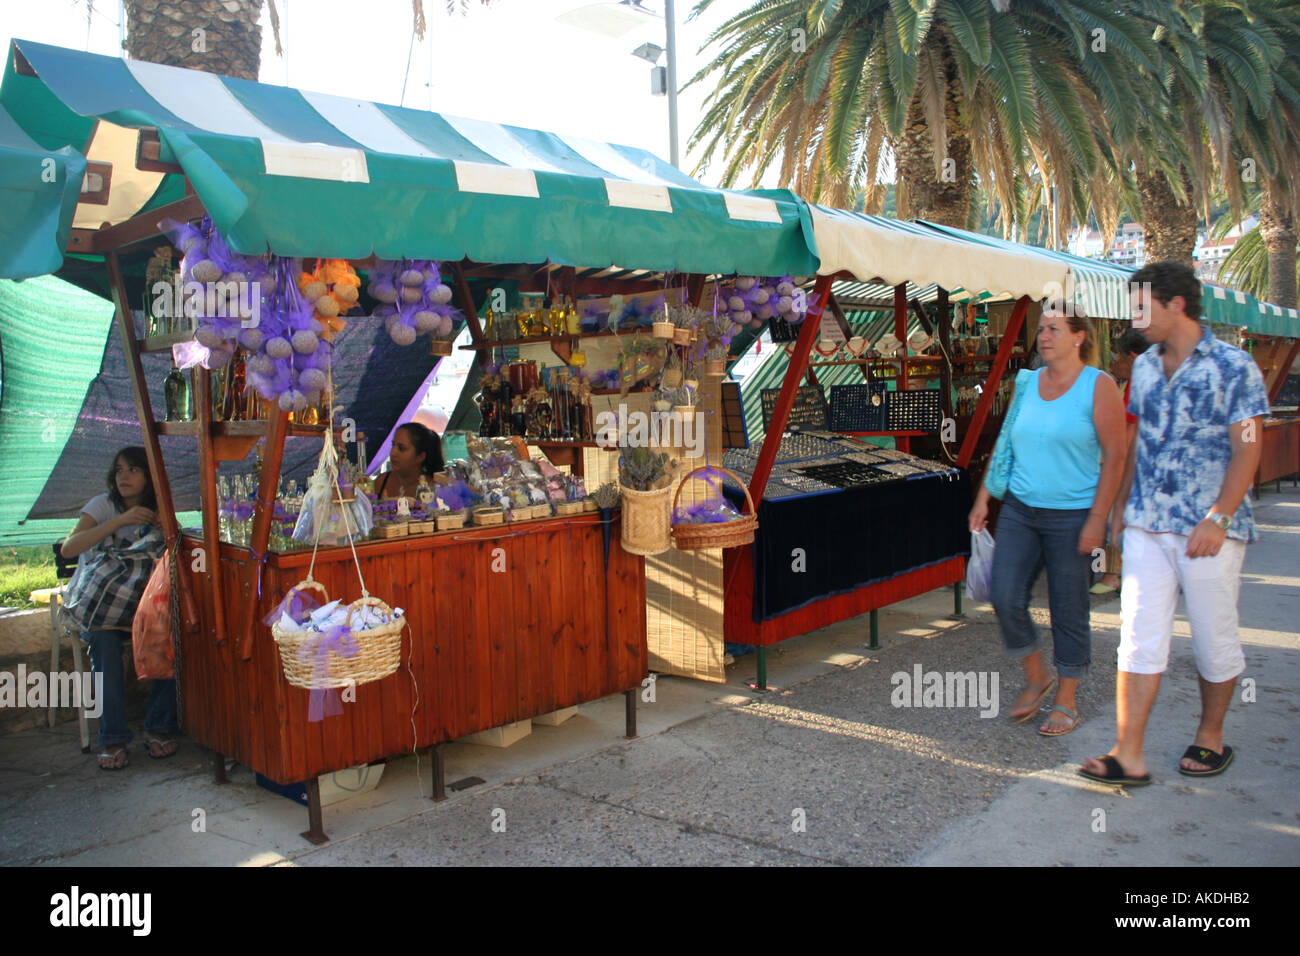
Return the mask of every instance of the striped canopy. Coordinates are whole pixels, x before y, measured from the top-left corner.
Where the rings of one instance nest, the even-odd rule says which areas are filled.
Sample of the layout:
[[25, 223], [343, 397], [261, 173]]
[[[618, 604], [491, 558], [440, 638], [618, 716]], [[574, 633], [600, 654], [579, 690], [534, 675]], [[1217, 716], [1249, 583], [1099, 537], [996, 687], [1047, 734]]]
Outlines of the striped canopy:
[[799, 202], [790, 192], [740, 192], [707, 188], [645, 150], [340, 97], [15, 40], [6, 67], [0, 102], [33, 140], [46, 149], [70, 148], [114, 165], [109, 207], [83, 208], [77, 226], [119, 221], [160, 202], [179, 176], [135, 170], [136, 129], [158, 128], [163, 162], [179, 163], [217, 227], [238, 252], [349, 258], [423, 258], [508, 263], [550, 262], [578, 266], [623, 266], [706, 273], [809, 274], [817, 264], [802, 235]]

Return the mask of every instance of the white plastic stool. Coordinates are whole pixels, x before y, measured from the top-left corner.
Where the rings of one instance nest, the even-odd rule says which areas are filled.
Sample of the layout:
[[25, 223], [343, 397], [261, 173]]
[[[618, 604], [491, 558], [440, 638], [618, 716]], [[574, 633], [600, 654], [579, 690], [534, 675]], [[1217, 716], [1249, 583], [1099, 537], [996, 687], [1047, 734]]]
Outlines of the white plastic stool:
[[[65, 584], [50, 595], [50, 612], [52, 636], [50, 655], [50, 675], [56, 674], [59, 667], [60, 639], [67, 635], [71, 644], [76, 679], [79, 685], [83, 671], [81, 639], [63, 607], [62, 598], [66, 588]], [[88, 720], [83, 700], [83, 706], [78, 708], [78, 716], [81, 748], [83, 753], [90, 752]], [[55, 714], [56, 708], [55, 697], [52, 691], [49, 696], [48, 725], [52, 729], [55, 725]]]

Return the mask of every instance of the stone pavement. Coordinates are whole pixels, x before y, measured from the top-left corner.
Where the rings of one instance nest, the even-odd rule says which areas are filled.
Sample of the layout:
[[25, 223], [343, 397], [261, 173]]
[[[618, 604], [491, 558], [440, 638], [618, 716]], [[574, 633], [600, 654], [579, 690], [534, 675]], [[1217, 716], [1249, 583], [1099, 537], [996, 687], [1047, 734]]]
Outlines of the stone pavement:
[[[752, 656], [729, 668], [726, 686], [661, 677], [653, 701], [640, 704], [638, 740], [622, 740], [622, 697], [595, 702], [560, 727], [536, 726], [531, 736], [505, 750], [462, 744], [448, 746], [447, 781], [482, 778], [438, 805], [430, 802], [428, 756], [393, 759], [376, 789], [324, 810], [329, 843], [314, 848], [298, 835], [307, 823], [304, 809], [255, 785], [248, 768], [234, 767], [230, 786], [211, 783], [206, 750], [189, 741], [171, 761], [150, 761], [137, 743], [125, 772], [101, 773], [76, 744], [76, 723], [0, 737], [0, 864], [146, 865], [755, 864], [1084, 865], [1294, 865], [1300, 862], [1300, 753], [1296, 742], [1300, 667], [1300, 492], [1267, 492], [1257, 509], [1263, 539], [1248, 552], [1240, 602], [1248, 670], [1256, 701], [1233, 703], [1227, 734], [1238, 755], [1225, 775], [1200, 781], [1176, 774], [1177, 760], [1195, 730], [1199, 699], [1186, 624], [1180, 621], [1171, 664], [1150, 725], [1148, 744], [1155, 785], [1130, 791], [1091, 784], [1073, 773], [1083, 757], [1106, 752], [1114, 737], [1114, 663], [1118, 634], [1118, 599], [1104, 596], [1094, 606], [1094, 672], [1080, 687], [1082, 727], [1060, 740], [1037, 735], [1038, 721], [1011, 726], [1004, 713], [1020, 686], [1018, 668], [1005, 660], [990, 607], [968, 605], [964, 620], [953, 620], [950, 592], [937, 591], [881, 612], [881, 650], [868, 650], [865, 616], [796, 639], [769, 656], [769, 693], [751, 691]], [[918, 664], [924, 672], [981, 672], [999, 677], [1000, 714], [984, 720], [976, 707], [894, 707], [895, 673], [911, 676]], [[1035, 615], [1046, 623], [1045, 594], [1040, 583]]]

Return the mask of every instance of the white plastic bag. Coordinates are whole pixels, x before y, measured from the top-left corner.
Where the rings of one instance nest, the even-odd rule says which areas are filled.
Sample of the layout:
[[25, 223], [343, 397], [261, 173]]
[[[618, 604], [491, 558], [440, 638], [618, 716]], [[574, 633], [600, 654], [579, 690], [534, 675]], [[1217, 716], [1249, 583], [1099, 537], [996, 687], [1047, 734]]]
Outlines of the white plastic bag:
[[973, 600], [982, 602], [991, 600], [993, 566], [995, 542], [990, 532], [985, 528], [971, 534], [971, 554], [968, 560], [965, 588], [968, 596]]

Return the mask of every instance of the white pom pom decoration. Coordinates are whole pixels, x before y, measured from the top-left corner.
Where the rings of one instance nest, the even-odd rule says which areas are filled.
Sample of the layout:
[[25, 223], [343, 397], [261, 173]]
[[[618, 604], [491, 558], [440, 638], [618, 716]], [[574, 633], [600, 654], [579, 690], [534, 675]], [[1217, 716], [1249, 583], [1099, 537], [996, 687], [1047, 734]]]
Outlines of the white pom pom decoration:
[[[240, 344], [250, 351], [256, 351], [262, 342], [263, 334], [259, 328], [243, 328], [238, 335], [238, 340]], [[248, 364], [251, 364], [251, 356]]]
[[453, 294], [451, 289], [444, 284], [438, 284], [429, 296], [430, 300], [433, 304], [446, 304], [451, 301]]
[[255, 374], [264, 376], [270, 374], [274, 368], [274, 362], [271, 357], [260, 352], [249, 355], [246, 364], [247, 369], [250, 374]]
[[318, 280], [314, 280], [304, 284], [300, 289], [304, 297], [310, 300], [316, 300], [325, 295], [327, 291], [327, 285], [323, 282]]
[[449, 316], [442, 316], [439, 327], [434, 333], [440, 338], [447, 338], [451, 336], [453, 329], [453, 319]]
[[224, 348], [215, 348], [210, 349], [206, 367], [210, 369], [221, 368], [228, 364], [232, 356], [232, 352]]
[[414, 313], [415, 329], [420, 333], [433, 332], [437, 330], [441, 323], [442, 316], [437, 313], [426, 310], [422, 310]]
[[293, 334], [292, 341], [292, 349], [300, 354], [307, 355], [315, 352], [319, 345], [319, 341], [316, 335], [312, 332], [305, 330], [301, 330]]
[[284, 412], [300, 411], [306, 408], [306, 397], [301, 391], [293, 390], [289, 390], [282, 393], [278, 401], [279, 406]]
[[352, 304], [357, 302], [359, 298], [359, 291], [356, 286], [341, 284], [337, 284], [334, 288], [333, 292], [336, 297], [346, 303]]
[[766, 303], [758, 307], [758, 308], [754, 313], [754, 317], [760, 320], [767, 320], [772, 318], [773, 314], [773, 308], [770, 303]]
[[743, 311], [745, 308], [745, 300], [739, 296], [731, 296], [728, 301], [729, 308], [733, 313]]
[[769, 291], [765, 288], [760, 288], [754, 290], [751, 296], [751, 301], [757, 305], [761, 305], [769, 301], [770, 295]]
[[757, 279], [753, 277], [743, 276], [737, 278], [735, 282], [735, 287], [741, 291], [747, 291], [754, 288], [757, 283]]
[[750, 320], [748, 324], [751, 329], [757, 330], [762, 328], [762, 321], [756, 318]]
[[401, 300], [406, 303], [418, 303], [423, 299], [424, 295], [422, 290], [418, 287], [406, 286], [402, 288], [400, 296]]
[[320, 369], [310, 368], [302, 371], [298, 377], [298, 384], [302, 391], [309, 393], [318, 393], [326, 386], [326, 375]]
[[331, 296], [323, 294], [315, 300], [315, 310], [317, 314], [325, 318], [333, 318], [337, 316], [340, 310], [339, 303]]
[[791, 296], [782, 296], [778, 299], [777, 306], [777, 312], [781, 315], [786, 315], [791, 311], [793, 304], [793, 300]]
[[422, 271], [415, 269], [407, 269], [402, 272], [400, 276], [400, 281], [403, 286], [412, 287], [418, 287], [424, 283], [425, 277]]
[[396, 323], [390, 330], [390, 335], [394, 342], [400, 346], [408, 346], [414, 343], [417, 336], [416, 331], [412, 328], [400, 323]]
[[225, 338], [218, 333], [211, 325], [203, 324], [198, 326], [195, 332], [195, 339], [202, 345], [208, 348], [221, 348], [225, 342]]
[[202, 259], [195, 264], [191, 271], [191, 276], [193, 280], [201, 283], [207, 283], [214, 282], [221, 278], [222, 273], [219, 267], [209, 259]]
[[385, 279], [375, 283], [372, 283], [369, 290], [372, 297], [378, 301], [384, 303], [394, 303], [397, 299], [397, 291], [391, 281]]
[[293, 354], [293, 347], [289, 341], [281, 337], [275, 337], [268, 340], [265, 345], [265, 353], [273, 359], [282, 359], [287, 358]]
[[776, 289], [778, 296], [793, 296], [795, 289], [793, 282], [783, 281], [777, 285]]

